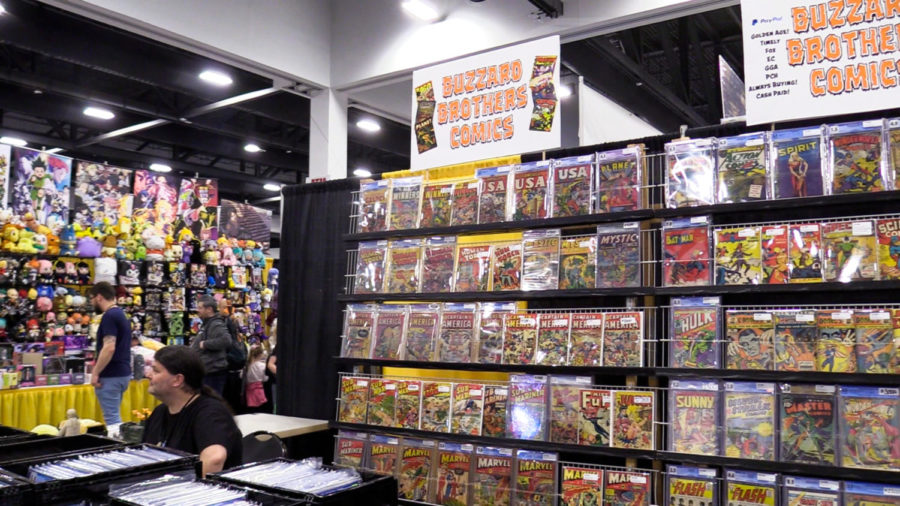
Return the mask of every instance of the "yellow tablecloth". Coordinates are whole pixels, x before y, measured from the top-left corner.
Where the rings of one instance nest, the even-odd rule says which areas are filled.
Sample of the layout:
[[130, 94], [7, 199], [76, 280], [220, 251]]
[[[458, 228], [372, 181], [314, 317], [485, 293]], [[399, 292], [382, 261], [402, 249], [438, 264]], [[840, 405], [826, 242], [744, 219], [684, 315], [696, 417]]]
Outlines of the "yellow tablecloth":
[[[93, 387], [89, 385], [68, 385], [64, 386], [39, 387], [9, 390], [0, 390], [0, 424], [25, 430], [30, 430], [41, 423], [56, 426], [65, 419], [67, 409], [76, 408], [79, 418], [88, 418], [103, 422], [102, 412]], [[123, 396], [121, 415], [123, 421], [132, 421], [132, 410], [145, 408], [152, 409], [160, 402], [147, 392], [149, 381], [144, 379], [139, 381], [132, 381]]]

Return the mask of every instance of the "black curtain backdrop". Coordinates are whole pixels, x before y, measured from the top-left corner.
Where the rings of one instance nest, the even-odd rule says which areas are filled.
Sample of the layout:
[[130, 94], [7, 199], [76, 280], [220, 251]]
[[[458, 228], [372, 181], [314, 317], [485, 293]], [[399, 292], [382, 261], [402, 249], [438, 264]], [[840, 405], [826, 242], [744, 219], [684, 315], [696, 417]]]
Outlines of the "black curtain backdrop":
[[329, 420], [334, 418], [338, 379], [333, 357], [338, 355], [343, 317], [337, 296], [343, 292], [347, 258], [343, 234], [349, 231], [351, 192], [358, 189], [359, 180], [341, 180], [283, 188], [283, 208], [279, 267], [280, 273], [278, 340], [277, 347], [278, 360], [277, 391], [278, 414]]

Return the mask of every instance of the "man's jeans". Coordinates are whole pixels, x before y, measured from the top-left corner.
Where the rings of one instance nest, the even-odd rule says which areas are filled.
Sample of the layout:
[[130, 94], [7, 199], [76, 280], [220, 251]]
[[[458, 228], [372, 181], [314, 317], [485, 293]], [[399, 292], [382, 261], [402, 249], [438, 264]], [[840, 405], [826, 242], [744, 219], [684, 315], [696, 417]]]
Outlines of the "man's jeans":
[[94, 389], [102, 410], [105, 424], [108, 427], [122, 422], [120, 415], [120, 408], [124, 392], [128, 389], [131, 378], [131, 376], [123, 377], [100, 377], [101, 387]]

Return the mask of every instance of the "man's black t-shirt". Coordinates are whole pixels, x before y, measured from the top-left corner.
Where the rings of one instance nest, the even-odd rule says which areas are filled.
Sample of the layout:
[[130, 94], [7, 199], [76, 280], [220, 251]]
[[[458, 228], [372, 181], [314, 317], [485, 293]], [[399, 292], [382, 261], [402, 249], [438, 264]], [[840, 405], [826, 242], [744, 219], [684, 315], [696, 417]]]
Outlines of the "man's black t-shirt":
[[176, 415], [170, 414], [167, 405], [157, 406], [147, 420], [143, 436], [143, 443], [156, 444], [198, 455], [207, 447], [216, 444], [222, 445], [228, 451], [224, 469], [240, 465], [242, 460], [242, 437], [233, 417], [223, 402], [205, 395], [201, 395]]

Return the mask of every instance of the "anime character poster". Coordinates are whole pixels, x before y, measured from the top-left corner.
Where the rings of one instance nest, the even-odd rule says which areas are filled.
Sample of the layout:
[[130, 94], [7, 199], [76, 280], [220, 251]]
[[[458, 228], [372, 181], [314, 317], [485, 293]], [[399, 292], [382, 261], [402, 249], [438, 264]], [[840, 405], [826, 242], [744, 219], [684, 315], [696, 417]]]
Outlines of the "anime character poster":
[[139, 170], [135, 172], [134, 189], [134, 208], [133, 219], [139, 223], [144, 222], [149, 224], [158, 232], [165, 235], [174, 233], [174, 228], [178, 191], [177, 176], [157, 173], [145, 170]]
[[111, 224], [116, 224], [121, 216], [131, 217], [132, 213], [133, 197], [131, 190], [131, 170], [90, 162], [78, 161], [75, 177], [75, 198], [74, 207], [75, 213], [74, 222], [84, 227], [104, 227], [104, 218], [108, 218]]
[[268, 245], [271, 239], [271, 231], [272, 211], [229, 200], [222, 199], [219, 211], [220, 218], [218, 231], [230, 238], [235, 238], [247, 240], [253, 240], [258, 243]]
[[177, 205], [177, 215], [173, 233], [177, 235], [181, 229], [189, 229], [195, 237], [201, 240], [218, 239], [218, 181], [210, 179], [183, 178], [181, 182]]
[[14, 148], [12, 152], [15, 163], [14, 179], [12, 185], [12, 207], [15, 214], [21, 217], [30, 212], [39, 223], [48, 226], [57, 235], [66, 224], [69, 210], [69, 195], [71, 180], [72, 158], [24, 148]]
[[9, 184], [9, 179], [11, 160], [11, 147], [8, 145], [0, 144], [0, 203], [6, 204]]

